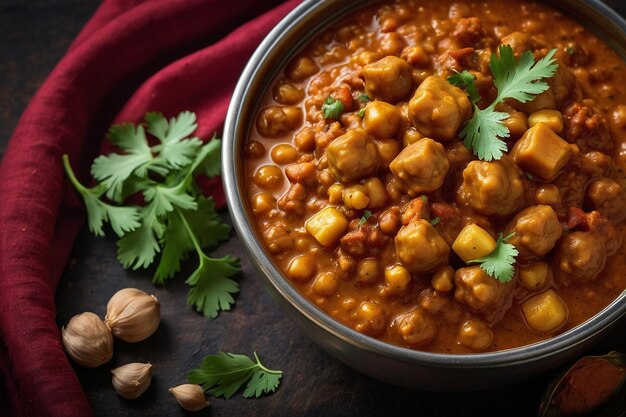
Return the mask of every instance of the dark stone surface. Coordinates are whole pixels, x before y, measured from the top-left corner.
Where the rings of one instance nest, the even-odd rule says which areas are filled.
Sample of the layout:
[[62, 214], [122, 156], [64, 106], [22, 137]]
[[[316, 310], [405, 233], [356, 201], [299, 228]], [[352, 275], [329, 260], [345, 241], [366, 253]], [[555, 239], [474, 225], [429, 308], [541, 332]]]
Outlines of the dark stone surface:
[[[220, 350], [249, 354], [256, 350], [268, 367], [280, 368], [285, 372], [281, 387], [276, 394], [253, 400], [237, 395], [229, 400], [211, 399], [212, 407], [196, 415], [261, 416], [401, 416], [535, 416], [541, 393], [557, 370], [519, 384], [481, 393], [425, 393], [393, 387], [364, 376], [337, 362], [304, 336], [282, 313], [262, 286], [235, 236], [214, 254], [236, 254], [242, 257], [243, 271], [239, 279], [241, 289], [234, 309], [213, 320], [204, 318], [186, 305], [187, 287], [184, 283], [185, 270], [164, 288], [155, 287], [150, 283], [151, 271], [126, 272], [115, 259], [115, 243], [113, 238], [95, 239], [85, 229], [79, 237], [59, 286], [57, 300], [59, 325], [63, 325], [75, 314], [86, 311], [104, 315], [107, 301], [114, 292], [125, 287], [136, 287], [155, 294], [162, 303], [162, 322], [155, 335], [143, 342], [132, 344], [116, 341], [114, 358], [111, 363], [97, 369], [75, 368], [97, 416], [143, 416], [186, 415], [167, 391], [169, 387], [185, 382], [186, 371], [200, 363], [202, 357]], [[28, 101], [98, 4], [95, 0], [0, 0], [0, 131], [0, 157], [5, 148], [11, 132]], [[136, 401], [125, 400], [116, 395], [111, 385], [109, 370], [116, 366], [135, 361], [150, 361], [154, 366], [154, 377], [150, 389]], [[593, 350], [602, 354], [612, 349], [626, 351], [626, 321]], [[625, 11], [625, 3], [615, 0], [613, 4]]]

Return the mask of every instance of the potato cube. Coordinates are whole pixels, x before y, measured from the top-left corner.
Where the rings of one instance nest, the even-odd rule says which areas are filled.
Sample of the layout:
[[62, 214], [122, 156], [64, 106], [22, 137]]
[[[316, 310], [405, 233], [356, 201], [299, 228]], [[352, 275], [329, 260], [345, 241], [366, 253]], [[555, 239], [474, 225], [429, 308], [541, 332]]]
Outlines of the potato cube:
[[311, 234], [318, 242], [324, 246], [331, 246], [337, 241], [348, 226], [348, 221], [344, 215], [336, 207], [327, 207], [312, 216], [306, 221], [305, 226], [307, 232]]
[[567, 320], [568, 316], [568, 308], [564, 302], [553, 289], [549, 289], [524, 301], [521, 305], [522, 312], [528, 326], [534, 330], [543, 333], [551, 333], [561, 328]]
[[497, 246], [496, 241], [489, 233], [476, 224], [469, 224], [463, 228], [453, 243], [452, 248], [457, 255], [465, 262], [486, 256], [493, 252]]
[[562, 114], [557, 110], [540, 110], [531, 114], [528, 118], [528, 123], [531, 128], [538, 123], [543, 123], [552, 129], [555, 133], [560, 134], [563, 130], [563, 125]]
[[569, 144], [555, 133], [549, 126], [542, 122], [538, 122], [532, 127], [518, 140], [510, 153], [510, 155], [521, 169], [525, 170], [545, 181], [550, 181], [554, 179], [559, 172], [567, 163], [571, 156], [571, 152]]

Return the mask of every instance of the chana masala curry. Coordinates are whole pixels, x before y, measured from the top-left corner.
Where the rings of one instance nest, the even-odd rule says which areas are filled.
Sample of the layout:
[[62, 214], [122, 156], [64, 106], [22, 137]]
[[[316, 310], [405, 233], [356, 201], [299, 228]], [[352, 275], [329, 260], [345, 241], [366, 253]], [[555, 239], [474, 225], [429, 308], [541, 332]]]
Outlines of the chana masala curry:
[[495, 351], [538, 342], [582, 323], [614, 300], [626, 287], [625, 249], [622, 243], [626, 210], [624, 163], [626, 159], [626, 67], [620, 57], [601, 40], [561, 12], [535, 2], [467, 2], [410, 0], [379, 3], [357, 11], [310, 42], [282, 71], [264, 97], [244, 149], [246, 185], [250, 208], [267, 250], [295, 287], [330, 316], [359, 332], [393, 344], [431, 352], [462, 353]]

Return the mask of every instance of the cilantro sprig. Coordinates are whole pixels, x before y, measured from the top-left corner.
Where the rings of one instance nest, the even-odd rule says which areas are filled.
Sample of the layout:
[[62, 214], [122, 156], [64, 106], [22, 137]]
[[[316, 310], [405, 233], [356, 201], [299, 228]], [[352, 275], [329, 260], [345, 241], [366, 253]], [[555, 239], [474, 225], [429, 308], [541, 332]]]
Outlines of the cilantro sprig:
[[187, 378], [190, 383], [199, 384], [209, 394], [217, 397], [221, 396], [227, 399], [233, 396], [245, 383], [246, 385], [243, 396], [247, 398], [253, 397], [257, 398], [263, 394], [273, 392], [278, 388], [282, 375], [282, 371], [269, 369], [262, 364], [256, 352], [254, 352], [254, 361], [247, 356], [243, 355], [221, 352], [205, 357], [200, 367], [192, 370], [188, 373]]
[[549, 85], [543, 80], [554, 75], [558, 67], [554, 56], [556, 49], [549, 50], [546, 56], [535, 62], [533, 54], [529, 51], [522, 53], [519, 60], [515, 58], [512, 47], [508, 45], [501, 45], [499, 49], [499, 56], [492, 52], [489, 65], [498, 93], [496, 98], [486, 109], [480, 109], [476, 103], [481, 99], [475, 84], [474, 76], [466, 70], [448, 78], [448, 82], [454, 85], [465, 89], [474, 109], [474, 116], [465, 123], [460, 133], [466, 147], [474, 152], [479, 159], [487, 161], [499, 160], [507, 149], [506, 143], [501, 139], [509, 137], [509, 129], [504, 125], [503, 120], [509, 117], [509, 113], [494, 111], [497, 105], [508, 99], [515, 99], [522, 103], [527, 102], [548, 89]]
[[467, 263], [480, 263], [480, 268], [492, 277], [503, 283], [510, 282], [515, 272], [514, 264], [519, 253], [513, 244], [507, 243], [508, 240], [515, 235], [515, 231], [504, 238], [501, 232], [498, 237], [494, 251], [484, 257], [468, 261]]
[[345, 108], [344, 104], [341, 101], [330, 96], [328, 96], [322, 106], [322, 110], [326, 119], [338, 119], [341, 113]]
[[[82, 197], [86, 206], [89, 230], [97, 236], [104, 236], [104, 223], [108, 222], [119, 239], [117, 243], [117, 258], [125, 268], [147, 268], [155, 262], [157, 254], [161, 254], [153, 279], [154, 284], [163, 284], [180, 270], [182, 260], [194, 251], [198, 258], [198, 266], [186, 281], [191, 286], [187, 301], [206, 316], [214, 318], [222, 311], [229, 310], [234, 302], [232, 295], [238, 291], [238, 283], [230, 278], [240, 270], [239, 259], [231, 257], [211, 258], [204, 251], [228, 239], [231, 227], [222, 222], [216, 211], [213, 199], [202, 195], [195, 181], [195, 176], [200, 173], [212, 178], [219, 175], [220, 140], [215, 138], [204, 144], [199, 138], [191, 136], [197, 128], [196, 115], [191, 112], [183, 112], [168, 121], [161, 113], [147, 113], [142, 124], [134, 125], [130, 123], [115, 125], [110, 128], [107, 138], [123, 152], [96, 157], [91, 168], [92, 175], [100, 182], [88, 189], [78, 181], [72, 169], [67, 155], [63, 155], [63, 163], [69, 180]], [[138, 206], [127, 203], [130, 196], [143, 196], [144, 205]], [[147, 134], [153, 137], [152, 143]]]

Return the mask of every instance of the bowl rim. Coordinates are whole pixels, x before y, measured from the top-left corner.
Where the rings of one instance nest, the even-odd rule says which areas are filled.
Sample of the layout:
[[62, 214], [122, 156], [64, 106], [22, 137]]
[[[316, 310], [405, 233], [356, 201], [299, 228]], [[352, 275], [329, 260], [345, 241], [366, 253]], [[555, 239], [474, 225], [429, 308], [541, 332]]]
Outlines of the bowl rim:
[[[241, 163], [237, 150], [238, 145], [247, 138], [237, 139], [238, 130], [246, 127], [246, 122], [239, 117], [244, 107], [246, 95], [254, 80], [262, 77], [256, 70], [270, 55], [271, 51], [283, 37], [301, 21], [328, 3], [338, 3], [342, 0], [321, 1], [305, 0], [281, 20], [260, 44], [243, 70], [232, 96], [225, 120], [222, 145], [222, 178], [226, 200], [235, 229], [252, 261], [272, 288], [311, 323], [337, 338], [354, 347], [395, 360], [431, 367], [481, 368], [488, 367], [497, 368], [513, 363], [519, 364], [535, 362], [551, 357], [585, 343], [613, 325], [626, 314], [626, 290], [601, 311], [584, 322], [554, 337], [528, 345], [486, 353], [455, 354], [426, 352], [403, 347], [384, 342], [361, 333], [334, 319], [299, 292], [276, 266], [258, 238], [258, 232], [244, 201], [242, 171], [239, 167]], [[589, 6], [614, 25], [622, 32], [626, 34], [626, 20], [599, 0], [582, 0]], [[316, 33], [325, 28], [330, 24], [320, 24]]]

